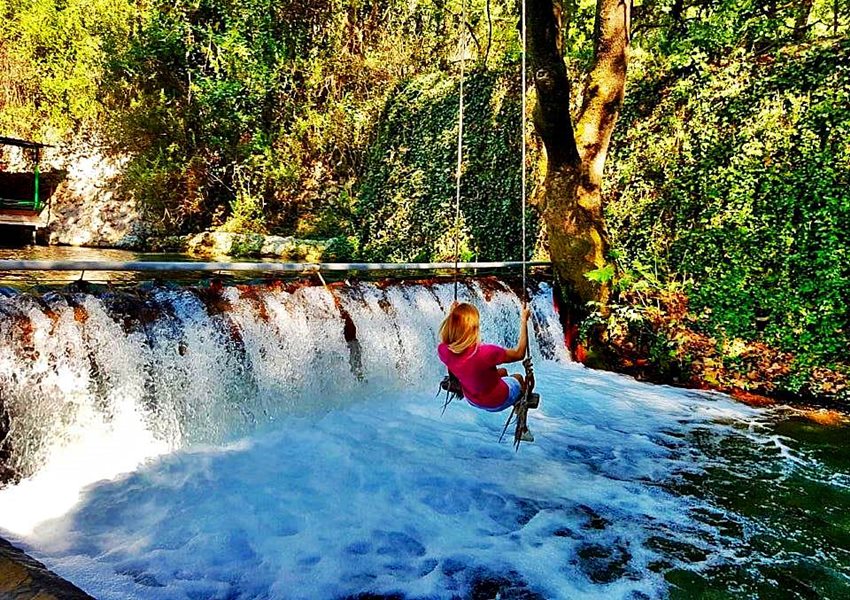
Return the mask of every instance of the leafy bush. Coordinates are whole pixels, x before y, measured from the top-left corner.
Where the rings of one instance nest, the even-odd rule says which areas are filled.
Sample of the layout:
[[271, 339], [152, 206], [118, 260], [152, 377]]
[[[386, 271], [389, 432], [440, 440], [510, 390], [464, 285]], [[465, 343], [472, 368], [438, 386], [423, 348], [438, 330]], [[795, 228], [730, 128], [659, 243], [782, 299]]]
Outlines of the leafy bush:
[[610, 165], [607, 216], [613, 243], [629, 269], [640, 263], [653, 265], [662, 278], [684, 281], [694, 309], [711, 315], [702, 325], [705, 331], [727, 338], [759, 339], [796, 354], [801, 365], [846, 361], [850, 338], [850, 195], [850, 67], [840, 57], [850, 55], [850, 41], [841, 41], [788, 47], [774, 55], [754, 57], [740, 51], [706, 70], [669, 78], [666, 73], [640, 72], [645, 82], [627, 98]]
[[7, 135], [33, 137], [53, 143], [64, 140], [78, 131], [94, 128], [102, 115], [102, 86], [108, 57], [124, 48], [129, 33], [131, 16], [136, 12], [135, 2], [121, 0], [0, 0], [0, 120], [0, 129]]
[[358, 255], [358, 241], [356, 237], [350, 236], [346, 237], [340, 236], [328, 240], [328, 244], [323, 255], [323, 260], [328, 261], [344, 262], [354, 260]]
[[264, 238], [262, 235], [250, 233], [242, 236], [235, 237], [231, 245], [230, 254], [235, 257], [254, 257], [259, 256], [263, 244]]
[[222, 226], [228, 231], [294, 233], [305, 236], [351, 234], [350, 214], [337, 215], [335, 208], [351, 193], [363, 169], [366, 150], [389, 91], [404, 77], [442, 66], [447, 48], [455, 46], [458, 24], [453, 5], [427, 0], [353, 3], [337, 0], [309, 2], [258, 0], [236, 3], [226, 0], [156, 2], [142, 15], [125, 51], [117, 53], [109, 65], [111, 122], [116, 145], [134, 155], [128, 174], [128, 185], [166, 231], [189, 231]]

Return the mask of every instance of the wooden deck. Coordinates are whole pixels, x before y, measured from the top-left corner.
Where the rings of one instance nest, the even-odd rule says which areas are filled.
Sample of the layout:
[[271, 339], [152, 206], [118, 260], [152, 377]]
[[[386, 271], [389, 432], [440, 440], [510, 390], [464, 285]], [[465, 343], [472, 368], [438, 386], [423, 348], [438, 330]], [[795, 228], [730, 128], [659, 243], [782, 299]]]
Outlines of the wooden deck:
[[46, 210], [37, 211], [27, 210], [5, 209], [0, 209], [0, 226], [7, 225], [16, 226], [31, 227], [38, 229], [46, 226]]

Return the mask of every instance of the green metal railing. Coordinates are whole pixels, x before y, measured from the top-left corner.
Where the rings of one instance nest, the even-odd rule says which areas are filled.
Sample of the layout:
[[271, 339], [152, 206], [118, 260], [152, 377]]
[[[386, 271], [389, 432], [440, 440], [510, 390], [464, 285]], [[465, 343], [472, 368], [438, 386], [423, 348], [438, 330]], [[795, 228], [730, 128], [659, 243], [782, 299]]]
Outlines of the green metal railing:
[[39, 212], [44, 208], [44, 204], [41, 200], [40, 193], [40, 168], [41, 150], [49, 145], [19, 139], [0, 136], [0, 145], [8, 145], [17, 146], [31, 151], [33, 155], [34, 171], [33, 194], [31, 198], [3, 198], [0, 190], [0, 209], [15, 210], [23, 210]]
[[43, 203], [38, 198], [28, 199], [20, 199], [0, 198], [0, 209], [13, 210], [20, 210], [40, 212], [43, 207]]

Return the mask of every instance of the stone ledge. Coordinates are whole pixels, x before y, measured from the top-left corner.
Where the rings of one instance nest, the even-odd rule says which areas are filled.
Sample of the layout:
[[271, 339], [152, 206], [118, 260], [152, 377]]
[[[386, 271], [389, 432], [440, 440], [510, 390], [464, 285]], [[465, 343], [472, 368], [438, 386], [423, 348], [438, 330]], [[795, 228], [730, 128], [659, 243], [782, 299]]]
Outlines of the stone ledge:
[[189, 253], [197, 256], [210, 257], [226, 256], [241, 257], [274, 258], [293, 261], [320, 262], [328, 251], [329, 241], [319, 240], [298, 239], [290, 236], [286, 237], [269, 235], [251, 234], [242, 234], [218, 231], [209, 231], [196, 234], [188, 239], [186, 248]]
[[95, 600], [94, 598], [46, 568], [46, 566], [32, 558], [0, 537], [0, 598], [12, 600]]

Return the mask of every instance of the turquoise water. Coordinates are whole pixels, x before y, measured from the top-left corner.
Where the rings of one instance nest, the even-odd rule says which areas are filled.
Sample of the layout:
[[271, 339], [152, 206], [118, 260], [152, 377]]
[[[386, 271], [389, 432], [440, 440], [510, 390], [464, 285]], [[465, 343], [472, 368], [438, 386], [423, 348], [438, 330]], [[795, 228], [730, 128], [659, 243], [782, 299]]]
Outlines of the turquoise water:
[[[562, 347], [547, 285], [534, 294], [534, 353], [542, 405], [529, 419], [537, 441], [515, 450], [498, 440], [505, 415], [486, 413], [455, 401], [442, 416], [436, 390], [442, 372], [432, 353], [435, 328], [452, 294], [451, 285], [359, 285], [343, 290], [226, 290], [229, 310], [215, 312], [188, 289], [146, 291], [141, 298], [155, 316], [134, 321], [113, 295], [42, 298], [52, 313], [24, 297], [0, 299], [3, 315], [20, 308], [29, 314], [36, 360], [21, 358], [16, 328], [0, 318], [0, 383], [21, 410], [17, 429], [33, 444], [19, 465], [30, 477], [0, 492], [0, 530], [53, 569], [100, 599], [373, 598], [850, 598], [850, 454], [847, 429], [812, 425], [790, 409], [753, 409], [721, 395], [650, 385], [570, 363]], [[518, 300], [507, 288], [485, 289], [471, 284], [461, 294], [481, 306], [485, 339], [507, 344], [517, 335]], [[344, 308], [357, 332], [356, 345], [347, 335], [337, 302]]]
[[675, 587], [673, 597], [691, 598], [696, 592], [718, 598], [748, 597], [769, 598], [850, 598], [850, 431], [848, 427], [822, 427], [788, 410], [771, 412], [757, 430], [758, 436], [743, 432], [717, 440], [704, 430], [693, 431], [685, 440], [700, 450], [703, 469], [670, 484], [671, 493], [707, 499], [716, 512], [698, 517], [707, 521], [718, 520], [729, 530], [723, 545], [732, 558], [704, 570], [674, 569], [664, 575]]

